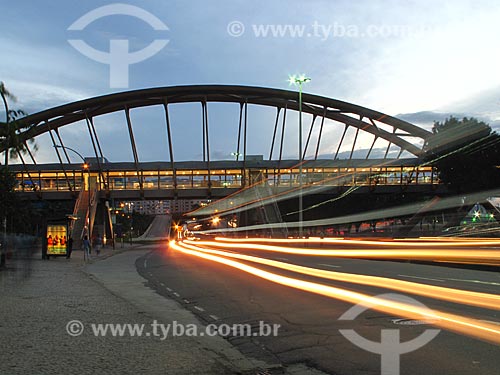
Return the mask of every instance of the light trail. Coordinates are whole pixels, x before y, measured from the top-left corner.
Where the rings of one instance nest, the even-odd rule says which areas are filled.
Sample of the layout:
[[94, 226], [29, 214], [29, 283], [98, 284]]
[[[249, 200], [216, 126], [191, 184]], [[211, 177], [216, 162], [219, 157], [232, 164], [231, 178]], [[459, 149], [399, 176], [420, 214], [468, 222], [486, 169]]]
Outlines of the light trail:
[[[213, 234], [214, 233], [234, 233], [244, 231], [279, 229], [295, 228], [300, 226], [304, 227], [318, 227], [357, 222], [367, 222], [384, 218], [397, 217], [413, 215], [421, 210], [429, 202], [425, 201], [399, 206], [386, 208], [359, 213], [324, 219], [318, 219], [300, 222], [282, 222], [250, 225], [242, 227], [205, 230], [199, 233]], [[460, 207], [462, 204], [462, 196], [456, 196], [443, 198], [433, 206], [433, 210], [444, 210], [455, 207]], [[494, 196], [498, 195], [498, 189], [493, 189], [471, 194], [467, 197], [472, 201], [479, 201], [483, 200], [485, 196]], [[226, 216], [235, 212], [231, 210], [223, 212]], [[213, 214], [213, 212], [207, 213], [205, 214]]]
[[[266, 181], [260, 181], [242, 189], [226, 197], [220, 199], [206, 206], [187, 213], [188, 216], [211, 215], [215, 213], [222, 214], [232, 214], [245, 211], [257, 207], [268, 204], [270, 202], [276, 202], [297, 197], [301, 188], [298, 186], [288, 187], [283, 185], [279, 186], [285, 190], [277, 193], [273, 193]], [[342, 175], [327, 178], [303, 185], [302, 191], [305, 195], [317, 193], [329, 189], [333, 186], [342, 186], [348, 181], [352, 179], [356, 172], [350, 172]], [[268, 195], [263, 196], [256, 191], [260, 188], [268, 190]], [[333, 200], [340, 199], [351, 192], [342, 193], [342, 197], [333, 198]], [[358, 189], [361, 186], [353, 186], [354, 190]], [[371, 176], [376, 178], [376, 175]]]
[[388, 278], [330, 271], [313, 268], [252, 256], [204, 248], [188, 244], [183, 244], [183, 246], [192, 250], [201, 251], [212, 254], [249, 261], [307, 275], [333, 280], [389, 289], [412, 294], [463, 304], [496, 310], [500, 310], [500, 296], [497, 295], [429, 285]]
[[436, 320], [433, 325], [455, 332], [473, 337], [496, 344], [500, 344], [500, 327], [494, 324], [435, 310], [432, 311], [408, 304], [374, 297], [364, 294], [322, 284], [306, 281], [284, 276], [263, 270], [246, 264], [222, 257], [186, 248], [181, 244], [172, 241], [169, 246], [175, 250], [187, 254], [226, 265], [240, 270], [269, 281], [282, 285], [332, 298], [338, 299], [355, 304], [363, 303], [368, 304], [373, 309], [389, 314], [411, 319], [423, 319]]
[[467, 240], [461, 239], [448, 238], [441, 240], [434, 240], [426, 239], [422, 241], [419, 239], [398, 239], [390, 240], [356, 239], [339, 237], [327, 238], [313, 237], [300, 239], [300, 238], [275, 239], [273, 238], [239, 238], [215, 237], [216, 241], [230, 242], [237, 243], [241, 242], [248, 243], [310, 243], [321, 244], [364, 245], [377, 246], [406, 247], [410, 246], [417, 247], [464, 247], [487, 246], [500, 246], [500, 240], [484, 239], [471, 239]]
[[401, 259], [436, 260], [481, 260], [485, 259], [493, 261], [500, 261], [500, 251], [496, 250], [439, 250], [433, 249], [432, 244], [425, 244], [431, 249], [407, 249], [408, 245], [402, 244], [397, 244], [407, 248], [381, 249], [327, 249], [291, 247], [239, 242], [205, 241], [197, 241], [185, 240], [186, 243], [196, 243], [199, 245], [220, 248], [234, 248], [258, 251], [263, 251], [312, 256], [324, 256], [353, 258], [357, 257], [368, 258]]
[[441, 242], [452, 241], [465, 242], [463, 243], [469, 242], [473, 242], [477, 241], [482, 242], [489, 242], [493, 241], [493, 242], [497, 241], [498, 246], [500, 246], [500, 240], [496, 240], [491, 238], [485, 237], [479, 237], [475, 236], [474, 238], [470, 238], [457, 236], [444, 236], [442, 237], [429, 237], [407, 238], [395, 238], [395, 240], [404, 242], [407, 241], [411, 242], [418, 241], [432, 241]]

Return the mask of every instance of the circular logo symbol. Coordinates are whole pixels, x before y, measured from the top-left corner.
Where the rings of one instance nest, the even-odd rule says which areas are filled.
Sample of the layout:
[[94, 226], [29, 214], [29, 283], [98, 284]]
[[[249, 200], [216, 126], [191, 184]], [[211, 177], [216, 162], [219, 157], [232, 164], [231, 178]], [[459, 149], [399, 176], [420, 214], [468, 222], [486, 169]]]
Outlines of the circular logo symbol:
[[84, 330], [84, 326], [82, 322], [78, 320], [73, 320], [68, 322], [66, 326], [66, 330], [69, 335], [74, 337], [78, 336], [82, 334]]
[[240, 37], [244, 34], [245, 30], [245, 27], [243, 23], [239, 21], [231, 21], [227, 26], [227, 31], [230, 36], [235, 37]]

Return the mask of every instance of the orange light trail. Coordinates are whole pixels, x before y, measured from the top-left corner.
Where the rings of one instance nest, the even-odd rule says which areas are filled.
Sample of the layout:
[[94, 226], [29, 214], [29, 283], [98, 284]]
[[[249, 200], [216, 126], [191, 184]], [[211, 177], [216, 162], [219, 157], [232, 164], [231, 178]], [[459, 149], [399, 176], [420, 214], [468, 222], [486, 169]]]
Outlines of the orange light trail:
[[500, 246], [500, 240], [484, 239], [461, 239], [448, 238], [439, 240], [427, 238], [421, 239], [397, 239], [389, 241], [385, 240], [375, 240], [355, 239], [339, 237], [323, 238], [318, 237], [302, 238], [304, 239], [296, 238], [279, 239], [273, 238], [239, 238], [215, 237], [215, 241], [231, 242], [236, 243], [240, 242], [253, 243], [313, 243], [357, 245], [382, 246], [389, 246], [394, 247], [398, 246], [429, 247], [442, 247], [457, 246], [461, 247], [486, 246]]
[[183, 243], [183, 247], [202, 252], [233, 258], [249, 261], [303, 274], [327, 279], [390, 289], [402, 292], [464, 304], [485, 308], [500, 310], [500, 296], [498, 295], [470, 291], [436, 286], [388, 278], [355, 274], [337, 272], [301, 266], [293, 264], [258, 257], [204, 248]]
[[[458, 260], [474, 260], [485, 259], [495, 261], [500, 261], [500, 251], [494, 250], [438, 250], [434, 249], [431, 243], [426, 245], [432, 249], [407, 249], [408, 245], [402, 244], [396, 246], [402, 246], [407, 248], [381, 249], [327, 249], [291, 247], [278, 246], [243, 242], [215, 241], [193, 241], [187, 240], [184, 242], [204, 246], [220, 248], [232, 248], [283, 253], [299, 255], [318, 256], [344, 257], [351, 258], [357, 257], [374, 258], [403, 259], [412, 259], [443, 260], [447, 259]], [[358, 243], [363, 243], [363, 241], [355, 241], [354, 244]], [[391, 243], [383, 240], [381, 243]]]
[[[355, 304], [361, 303], [370, 304], [371, 308], [389, 314], [395, 314], [402, 317], [413, 319], [425, 319], [436, 320], [432, 324], [451, 331], [481, 339], [496, 344], [500, 344], [500, 327], [493, 324], [457, 315], [439, 311], [432, 311], [408, 304], [374, 297], [364, 294], [322, 284], [306, 281], [284, 276], [266, 271], [262, 269], [229, 259], [195, 250], [188, 249], [181, 244], [172, 241], [169, 246], [175, 250], [187, 254], [226, 265], [240, 270], [269, 281], [282, 285], [332, 298], [338, 299]], [[375, 306], [371, 305], [375, 302]]]

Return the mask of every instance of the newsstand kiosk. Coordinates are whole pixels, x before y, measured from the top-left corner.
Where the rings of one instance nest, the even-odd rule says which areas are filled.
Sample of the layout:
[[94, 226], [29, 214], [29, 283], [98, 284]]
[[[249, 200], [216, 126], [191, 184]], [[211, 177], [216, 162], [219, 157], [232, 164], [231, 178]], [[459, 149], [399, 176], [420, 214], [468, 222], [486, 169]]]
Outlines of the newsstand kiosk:
[[45, 228], [44, 235], [44, 239], [42, 239], [42, 259], [48, 259], [52, 256], [66, 256], [67, 252], [67, 242], [69, 238], [69, 224], [68, 219], [62, 219], [60, 220], [48, 220]]

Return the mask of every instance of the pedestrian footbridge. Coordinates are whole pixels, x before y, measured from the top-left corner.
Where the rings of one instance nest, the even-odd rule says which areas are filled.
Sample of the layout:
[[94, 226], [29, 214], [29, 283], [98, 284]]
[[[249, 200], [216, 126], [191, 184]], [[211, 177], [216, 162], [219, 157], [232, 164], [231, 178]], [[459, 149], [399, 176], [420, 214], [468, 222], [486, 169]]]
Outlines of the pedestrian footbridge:
[[[27, 198], [48, 200], [75, 199], [75, 215], [91, 228], [99, 202], [110, 206], [114, 200], [157, 199], [213, 199], [225, 197], [256, 185], [265, 187], [272, 195], [299, 188], [306, 194], [315, 194], [319, 187], [324, 191], [338, 192], [353, 187], [360, 187], [356, 191], [373, 194], [399, 191], [428, 192], [441, 185], [431, 164], [422, 163], [421, 158], [430, 132], [400, 119], [358, 105], [316, 95], [272, 88], [222, 85], [197, 85], [145, 89], [100, 96], [48, 109], [21, 119], [27, 130], [19, 134], [19, 141], [25, 145], [25, 153], [18, 153], [20, 163], [9, 165], [16, 175], [17, 183], [16, 190]], [[148, 132], [147, 128], [133, 125], [131, 111], [150, 107], [161, 108], [163, 120], [161, 137], [167, 137], [163, 160], [152, 162], [141, 160], [136, 140], [138, 131]], [[175, 129], [181, 125], [172, 120], [171, 112], [176, 107], [188, 103], [197, 106], [200, 115], [200, 147], [193, 153], [200, 155], [199, 160], [185, 161], [176, 159], [176, 146]], [[119, 162], [110, 161], [109, 152], [103, 146], [97, 119], [110, 114], [121, 114], [128, 143], [119, 146], [131, 149], [132, 160]], [[230, 106], [235, 118], [216, 124], [228, 134], [226, 158], [215, 155], [213, 129], [209, 114], [213, 107], [221, 104]], [[80, 136], [91, 144], [91, 153], [84, 156], [73, 144], [69, 147], [61, 129], [78, 123], [86, 128]], [[29, 141], [33, 138], [36, 142], [43, 136], [49, 140], [54, 162], [39, 163]], [[256, 150], [249, 140], [251, 134], [264, 128], [269, 130], [268, 148]], [[268, 116], [254, 115], [256, 108], [264, 108]], [[287, 145], [299, 145], [291, 154], [286, 152]], [[297, 115], [301, 116], [305, 125], [297, 128]], [[299, 136], [300, 144], [290, 141], [290, 136]], [[270, 122], [262, 125], [264, 117]]]

